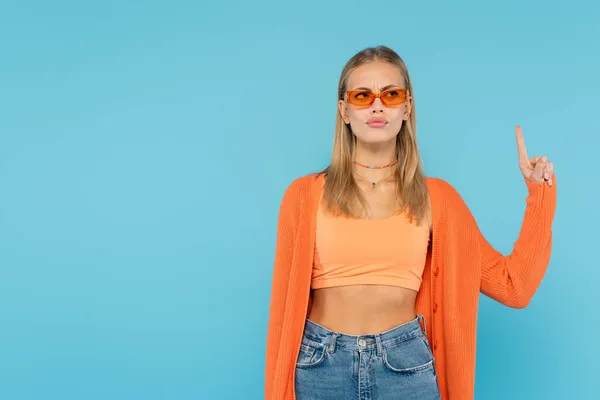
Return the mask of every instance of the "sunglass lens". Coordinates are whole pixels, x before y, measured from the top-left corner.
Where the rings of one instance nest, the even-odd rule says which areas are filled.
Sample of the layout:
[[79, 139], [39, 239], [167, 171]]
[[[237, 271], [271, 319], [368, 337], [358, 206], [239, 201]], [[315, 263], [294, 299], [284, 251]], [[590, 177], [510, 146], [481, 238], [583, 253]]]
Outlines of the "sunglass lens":
[[405, 91], [400, 90], [396, 89], [392, 89], [385, 91], [382, 96], [382, 99], [385, 104], [392, 105], [399, 105], [405, 102], [406, 98], [406, 94]]
[[373, 94], [371, 92], [367, 91], [356, 91], [358, 92], [353, 92], [350, 97], [349, 100], [352, 104], [359, 105], [368, 105], [372, 102], [373, 98]]

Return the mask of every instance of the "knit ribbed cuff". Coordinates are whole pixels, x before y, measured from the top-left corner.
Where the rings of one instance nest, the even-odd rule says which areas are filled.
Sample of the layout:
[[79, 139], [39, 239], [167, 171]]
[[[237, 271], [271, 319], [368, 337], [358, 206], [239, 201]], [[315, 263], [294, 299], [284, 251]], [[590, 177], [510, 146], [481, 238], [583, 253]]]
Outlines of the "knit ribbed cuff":
[[552, 176], [552, 186], [549, 185], [547, 181], [540, 183], [534, 183], [530, 181], [526, 178], [524, 178], [529, 194], [533, 196], [540, 196], [546, 191], [555, 191], [556, 187], [556, 176]]

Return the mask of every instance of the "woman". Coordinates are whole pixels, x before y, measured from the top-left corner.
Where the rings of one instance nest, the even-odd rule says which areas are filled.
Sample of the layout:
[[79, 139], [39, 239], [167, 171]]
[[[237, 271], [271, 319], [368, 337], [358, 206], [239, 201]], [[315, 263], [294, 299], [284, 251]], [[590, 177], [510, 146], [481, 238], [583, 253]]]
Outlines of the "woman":
[[384, 46], [362, 50], [350, 59], [341, 73], [338, 90], [339, 100], [332, 160], [327, 170], [296, 179], [285, 192], [280, 208], [267, 341], [265, 399], [473, 399], [474, 387], [476, 318], [479, 292], [513, 308], [526, 307], [541, 282], [550, 260], [551, 231], [556, 199], [556, 186], [552, 163], [545, 157], [528, 158], [521, 132], [517, 126], [518, 159], [528, 193], [524, 222], [513, 252], [507, 258], [491, 247], [481, 234], [471, 213], [455, 189], [446, 180], [424, 177], [416, 140], [416, 120], [412, 86], [405, 63], [395, 52]]

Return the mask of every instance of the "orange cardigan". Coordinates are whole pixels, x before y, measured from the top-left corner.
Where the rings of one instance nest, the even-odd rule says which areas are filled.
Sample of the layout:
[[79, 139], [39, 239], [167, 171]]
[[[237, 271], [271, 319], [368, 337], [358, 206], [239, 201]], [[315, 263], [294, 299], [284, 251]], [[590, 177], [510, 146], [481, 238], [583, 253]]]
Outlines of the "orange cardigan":
[[[433, 224], [431, 245], [429, 249], [421, 288], [417, 296], [416, 311], [425, 317], [427, 330], [426, 335], [432, 345], [442, 400], [474, 399], [477, 309], [480, 292], [510, 307], [521, 308], [527, 306], [542, 280], [550, 260], [552, 239], [552, 226], [556, 202], [556, 178], [551, 187], [546, 183], [534, 184], [525, 179], [528, 191], [524, 219], [518, 239], [511, 254], [506, 257], [491, 246], [482, 235], [473, 216], [457, 191], [443, 179], [427, 177], [427, 184], [431, 197]], [[287, 188], [280, 206], [266, 348], [265, 400], [295, 400], [295, 366], [305, 323], [312, 302], [310, 287], [315, 237], [316, 212], [324, 178], [323, 174], [312, 174], [297, 179]]]

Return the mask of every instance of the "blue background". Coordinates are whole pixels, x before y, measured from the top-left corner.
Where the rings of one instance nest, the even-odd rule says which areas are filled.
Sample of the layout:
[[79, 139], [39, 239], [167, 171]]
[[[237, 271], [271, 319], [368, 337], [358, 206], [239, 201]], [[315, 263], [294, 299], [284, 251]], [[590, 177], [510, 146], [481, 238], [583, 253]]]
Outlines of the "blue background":
[[592, 399], [597, 386], [600, 314], [597, 230], [599, 222], [597, 168], [600, 51], [598, 47], [600, 7], [589, 1], [415, 2], [393, 1], [212, 2], [179, 1], [95, 2], [0, 1], [0, 396], [3, 400], [46, 399], [262, 399], [265, 340], [278, 207], [284, 190], [293, 179], [327, 166], [332, 148], [338, 75], [347, 59], [366, 46], [385, 44], [396, 50], [406, 61], [414, 83], [420, 147], [427, 174], [448, 180], [464, 196], [488, 240], [507, 255], [518, 235], [527, 192], [518, 167], [514, 126], [521, 124], [530, 156], [547, 155], [555, 164], [559, 189], [552, 262], [541, 287], [527, 310], [512, 310], [482, 296], [479, 319], [476, 394], [477, 399]]

